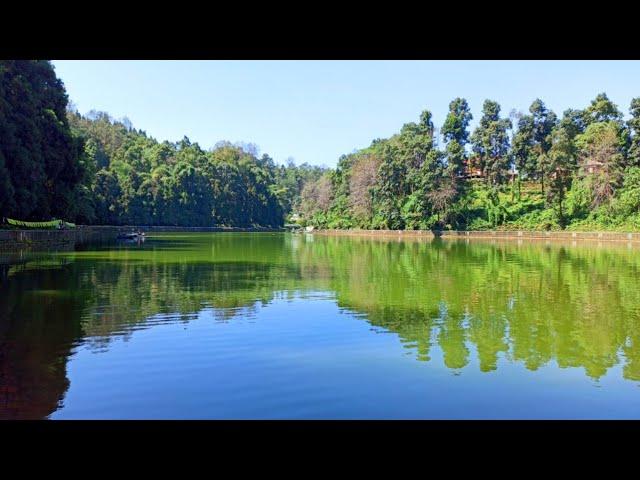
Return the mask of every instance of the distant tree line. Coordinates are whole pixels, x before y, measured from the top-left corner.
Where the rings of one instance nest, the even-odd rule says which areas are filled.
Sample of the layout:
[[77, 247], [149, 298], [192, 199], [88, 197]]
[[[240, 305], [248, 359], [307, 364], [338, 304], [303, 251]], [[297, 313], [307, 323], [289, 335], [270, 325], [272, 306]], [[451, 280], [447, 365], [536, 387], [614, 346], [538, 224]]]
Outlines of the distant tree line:
[[213, 149], [206, 151], [186, 137], [176, 143], [160, 142], [103, 112], [90, 112], [86, 117], [70, 111], [69, 120], [72, 131], [84, 144], [83, 163], [89, 167], [85, 201], [81, 202], [86, 209], [80, 213], [86, 223], [198, 226], [282, 226], [285, 215], [296, 202], [304, 182], [322, 175], [322, 169], [306, 165], [296, 166], [292, 161], [285, 165], [278, 165], [266, 154], [258, 156], [256, 146], [219, 142]]

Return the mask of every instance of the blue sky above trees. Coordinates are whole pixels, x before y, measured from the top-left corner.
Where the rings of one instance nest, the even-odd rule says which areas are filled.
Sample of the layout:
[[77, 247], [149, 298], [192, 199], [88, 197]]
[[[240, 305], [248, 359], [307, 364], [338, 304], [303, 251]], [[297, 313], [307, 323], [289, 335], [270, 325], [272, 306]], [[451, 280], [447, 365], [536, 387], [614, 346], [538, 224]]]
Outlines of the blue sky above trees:
[[627, 118], [630, 100], [640, 95], [640, 61], [53, 61], [57, 75], [63, 80], [70, 98], [82, 114], [94, 109], [105, 111], [117, 118], [128, 117], [136, 128], [142, 129], [159, 140], [177, 141], [185, 135], [205, 148], [211, 147], [221, 140], [252, 142], [280, 163], [291, 157], [298, 163], [335, 166], [339, 156], [369, 145], [374, 138], [386, 138], [399, 131], [404, 123], [417, 121], [422, 110], [431, 109], [435, 126], [441, 127], [452, 99], [462, 97], [467, 99], [474, 117], [470, 126], [473, 131], [481, 115], [482, 102], [487, 97], [500, 103], [504, 117], [513, 109], [525, 112], [537, 96], [560, 116], [566, 108], [585, 108], [598, 93], [605, 92]]

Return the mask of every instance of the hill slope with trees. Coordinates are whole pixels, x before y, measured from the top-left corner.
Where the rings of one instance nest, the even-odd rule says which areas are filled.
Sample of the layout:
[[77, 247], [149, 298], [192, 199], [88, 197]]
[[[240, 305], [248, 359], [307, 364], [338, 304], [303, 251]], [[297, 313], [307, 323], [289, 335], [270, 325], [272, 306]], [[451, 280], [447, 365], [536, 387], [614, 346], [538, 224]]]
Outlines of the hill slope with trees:
[[491, 99], [484, 102], [478, 125], [473, 132], [468, 131], [472, 116], [467, 100], [458, 97], [450, 103], [448, 114], [440, 130], [441, 146], [429, 111], [424, 111], [417, 123], [407, 123], [392, 138], [374, 140], [368, 148], [341, 157], [336, 168], [303, 188], [300, 206], [305, 223], [327, 228], [408, 229], [527, 229], [640, 230], [640, 97], [631, 100], [629, 121], [625, 122], [619, 108], [602, 92], [583, 110], [567, 109], [560, 118], [539, 99], [534, 100], [527, 113], [514, 112], [508, 117], [502, 116], [500, 105]]

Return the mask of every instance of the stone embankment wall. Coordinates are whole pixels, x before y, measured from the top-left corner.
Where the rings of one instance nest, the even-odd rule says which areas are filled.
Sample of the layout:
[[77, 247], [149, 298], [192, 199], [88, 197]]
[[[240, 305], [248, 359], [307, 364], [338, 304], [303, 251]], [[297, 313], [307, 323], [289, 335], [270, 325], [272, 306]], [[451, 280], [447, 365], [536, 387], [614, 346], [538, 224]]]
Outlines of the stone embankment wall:
[[[119, 233], [141, 230], [148, 233], [153, 232], [273, 232], [284, 231], [284, 229], [256, 228], [189, 227], [153, 226], [79, 226], [75, 229], [65, 230], [0, 230], [0, 251], [41, 250], [71, 250], [84, 243], [113, 242]], [[640, 233], [610, 232], [533, 231], [451, 231], [409, 230], [314, 230], [313, 234], [326, 235], [413, 238], [420, 237], [427, 238], [494, 239], [543, 240], [554, 240], [569, 241], [586, 240], [593, 241], [640, 242]]]
[[78, 245], [83, 243], [109, 241], [115, 239], [119, 231], [119, 227], [86, 227], [80, 226], [74, 229], [64, 230], [0, 230], [0, 251], [33, 250], [72, 250]]
[[[144, 232], [285, 232], [284, 228], [252, 227], [243, 228], [239, 227], [186, 227], [164, 226], [142, 226], [133, 226], [117, 227], [120, 231], [127, 232], [140, 230]], [[115, 228], [113, 227], [91, 227], [94, 228]]]
[[437, 237], [448, 238], [471, 239], [475, 238], [482, 239], [509, 239], [532, 240], [553, 240], [574, 241], [579, 240], [602, 241], [640, 242], [640, 233], [614, 232], [583, 232], [561, 231], [503, 231], [499, 230], [491, 231], [442, 231], [420, 230], [354, 230], [316, 230], [312, 233], [326, 235], [343, 235], [385, 237], [402, 237], [413, 238], [417, 237], [432, 238]]
[[133, 231], [154, 232], [258, 232], [283, 231], [283, 229], [253, 228], [192, 227], [150, 226], [79, 226], [75, 229], [63, 230], [0, 230], [0, 251], [12, 251], [29, 250], [33, 251], [44, 250], [72, 250], [83, 243], [91, 243], [110, 242], [115, 240], [119, 233], [125, 233]]

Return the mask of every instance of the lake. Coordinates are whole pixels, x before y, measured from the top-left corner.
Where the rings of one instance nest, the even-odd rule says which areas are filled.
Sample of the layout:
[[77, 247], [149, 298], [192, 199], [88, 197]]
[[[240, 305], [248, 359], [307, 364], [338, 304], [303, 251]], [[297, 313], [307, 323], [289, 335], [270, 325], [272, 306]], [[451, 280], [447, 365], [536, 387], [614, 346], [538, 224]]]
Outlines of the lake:
[[640, 418], [640, 245], [583, 243], [550, 245], [540, 242], [339, 237], [282, 233], [169, 233], [152, 235], [143, 243], [85, 246], [79, 251], [20, 255], [0, 261], [0, 418], [101, 419], [475, 419]]

